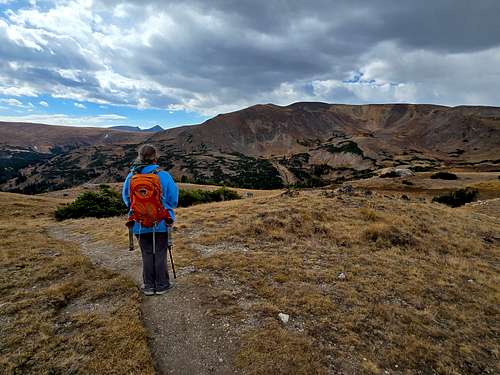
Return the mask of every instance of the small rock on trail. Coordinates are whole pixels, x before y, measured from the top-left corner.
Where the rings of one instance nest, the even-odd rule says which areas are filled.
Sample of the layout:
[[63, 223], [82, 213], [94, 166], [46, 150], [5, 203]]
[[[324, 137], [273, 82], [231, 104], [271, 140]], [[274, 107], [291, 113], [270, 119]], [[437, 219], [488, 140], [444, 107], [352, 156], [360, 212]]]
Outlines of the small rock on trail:
[[281, 313], [279, 313], [278, 316], [282, 323], [287, 324], [289, 320], [290, 317], [289, 314]]

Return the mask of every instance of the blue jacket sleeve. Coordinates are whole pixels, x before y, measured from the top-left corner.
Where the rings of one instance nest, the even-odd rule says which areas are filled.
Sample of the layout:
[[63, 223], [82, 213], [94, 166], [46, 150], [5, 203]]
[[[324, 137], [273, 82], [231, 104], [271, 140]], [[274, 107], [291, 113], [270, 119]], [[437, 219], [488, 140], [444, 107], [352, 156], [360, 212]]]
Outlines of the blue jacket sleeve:
[[126, 206], [129, 207], [130, 207], [130, 179], [132, 175], [132, 173], [129, 173], [123, 185], [122, 194], [122, 199]]
[[178, 188], [173, 179], [169, 173], [165, 171], [161, 171], [159, 174], [160, 178], [160, 182], [162, 186], [162, 203], [164, 207], [172, 209], [177, 207], [178, 203]]

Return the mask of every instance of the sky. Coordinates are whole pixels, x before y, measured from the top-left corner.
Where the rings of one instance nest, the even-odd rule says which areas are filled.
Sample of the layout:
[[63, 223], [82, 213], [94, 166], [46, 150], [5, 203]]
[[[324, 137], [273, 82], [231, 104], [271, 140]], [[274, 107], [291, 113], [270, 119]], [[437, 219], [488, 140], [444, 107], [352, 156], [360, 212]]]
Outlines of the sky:
[[152, 0], [65, 0], [27, 1], [0, 0], [0, 121], [19, 121], [78, 126], [98, 126], [129, 125], [144, 127], [159, 125], [165, 128], [201, 122], [216, 115], [263, 103], [287, 105], [297, 101], [316, 101], [357, 104], [405, 102], [450, 105], [500, 105], [500, 0], [251, 0], [186, 0], [182, 1]]

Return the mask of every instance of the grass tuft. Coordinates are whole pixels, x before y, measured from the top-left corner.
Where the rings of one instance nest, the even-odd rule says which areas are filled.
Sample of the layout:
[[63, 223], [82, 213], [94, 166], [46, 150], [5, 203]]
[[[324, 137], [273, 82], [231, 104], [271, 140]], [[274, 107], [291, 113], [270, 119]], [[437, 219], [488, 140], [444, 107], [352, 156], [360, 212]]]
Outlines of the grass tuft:
[[242, 338], [242, 346], [236, 358], [236, 363], [238, 367], [246, 370], [246, 373], [253, 375], [263, 375], [274, 374], [278, 375], [293, 374], [302, 375], [325, 374], [327, 373], [326, 369], [321, 358], [321, 349], [310, 338], [291, 331], [285, 328], [279, 326], [278, 322], [268, 321], [263, 327], [251, 331], [245, 334]]
[[371, 225], [363, 231], [363, 236], [367, 241], [376, 243], [377, 245], [384, 246], [400, 246], [404, 247], [409, 246], [413, 246], [416, 244], [416, 240], [414, 236], [410, 233], [401, 230], [401, 229], [394, 225], [383, 223], [377, 223]]

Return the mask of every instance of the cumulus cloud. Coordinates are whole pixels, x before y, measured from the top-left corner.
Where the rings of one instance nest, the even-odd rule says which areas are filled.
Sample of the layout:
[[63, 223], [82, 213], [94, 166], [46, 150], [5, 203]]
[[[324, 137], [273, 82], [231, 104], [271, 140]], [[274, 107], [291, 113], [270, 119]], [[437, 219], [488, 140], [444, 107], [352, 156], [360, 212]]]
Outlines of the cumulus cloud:
[[45, 101], [40, 101], [39, 104], [40, 106], [48, 108], [46, 107], [49, 107], [49, 104]]
[[13, 107], [24, 107], [24, 104], [20, 101], [14, 98], [10, 98], [8, 99], [0, 99], [0, 103], [3, 103]]
[[111, 125], [119, 125], [126, 124], [127, 117], [125, 116], [114, 114], [108, 114], [93, 116], [72, 116], [65, 114], [52, 114], [48, 115], [38, 114], [29, 114], [31, 115], [17, 116], [4, 116], [0, 115], [0, 121], [13, 122], [23, 122], [42, 123], [54, 125], [88, 126], [105, 127]]
[[131, 106], [139, 109], [160, 108], [172, 111], [184, 109], [206, 115], [233, 110], [256, 103], [269, 102], [284, 104], [299, 100], [317, 100], [355, 103], [411, 101], [445, 104], [477, 104], [498, 105], [500, 100], [500, 23], [497, 19], [500, 9], [500, 1], [436, 0], [432, 2], [374, 0], [370, 1], [318, 0], [314, 2], [302, 1], [257, 0], [250, 2], [186, 0], [182, 2], [153, 0], [135, 1], [69, 0], [44, 3], [43, 7], [29, 5], [6, 11], [0, 17], [0, 93], [12, 96], [49, 94], [54, 97], [110, 105]]
[[80, 109], [86, 109], [86, 106], [83, 104], [75, 102], [74, 105], [76, 107]]

